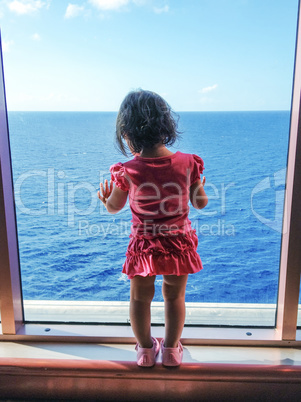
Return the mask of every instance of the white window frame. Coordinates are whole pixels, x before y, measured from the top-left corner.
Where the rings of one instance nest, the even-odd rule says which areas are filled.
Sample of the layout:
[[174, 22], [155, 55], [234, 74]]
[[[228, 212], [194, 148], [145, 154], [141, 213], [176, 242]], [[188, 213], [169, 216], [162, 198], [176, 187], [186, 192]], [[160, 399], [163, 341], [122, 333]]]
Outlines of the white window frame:
[[[183, 340], [185, 344], [258, 345], [274, 345], [289, 346], [301, 344], [301, 331], [297, 329], [298, 304], [300, 287], [301, 253], [300, 243], [301, 223], [301, 126], [300, 104], [301, 84], [301, 55], [300, 0], [299, 3], [295, 60], [291, 112], [289, 145], [283, 222], [285, 230], [282, 235], [278, 298], [275, 328], [234, 328], [184, 327]], [[25, 322], [24, 317], [17, 232], [9, 138], [4, 79], [3, 77], [0, 81], [0, 303], [1, 313], [0, 340], [36, 340], [59, 341], [68, 339], [68, 341], [113, 342], [133, 342], [134, 338], [129, 325], [102, 325], [34, 324]], [[156, 326], [152, 329], [155, 336], [161, 334], [161, 328]], [[0, 61], [3, 69], [2, 55], [0, 51]]]

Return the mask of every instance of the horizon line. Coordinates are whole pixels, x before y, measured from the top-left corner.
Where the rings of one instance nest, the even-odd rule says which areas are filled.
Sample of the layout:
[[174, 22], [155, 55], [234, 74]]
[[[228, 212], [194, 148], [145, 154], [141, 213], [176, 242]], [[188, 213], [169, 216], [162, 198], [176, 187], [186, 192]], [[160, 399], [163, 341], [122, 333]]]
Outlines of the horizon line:
[[[210, 110], [206, 111], [202, 110], [183, 110], [177, 111], [173, 110], [173, 112], [178, 113], [229, 113], [252, 112], [289, 112], [292, 110], [290, 109], [276, 109], [254, 110], [249, 110], [245, 109], [247, 110]], [[98, 113], [118, 113], [118, 110], [7, 110], [8, 113], [15, 112], [29, 113], [33, 112], [37, 113], [41, 112], [42, 113]]]

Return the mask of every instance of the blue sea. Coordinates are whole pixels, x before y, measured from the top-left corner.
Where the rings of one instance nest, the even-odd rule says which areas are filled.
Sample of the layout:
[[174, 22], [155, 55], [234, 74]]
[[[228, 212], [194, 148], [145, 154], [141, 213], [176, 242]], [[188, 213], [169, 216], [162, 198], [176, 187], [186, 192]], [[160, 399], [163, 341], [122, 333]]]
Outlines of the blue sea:
[[[115, 112], [9, 112], [9, 122], [23, 293], [25, 300], [108, 300], [129, 301], [129, 280], [121, 272], [129, 237], [131, 216], [129, 206], [115, 215], [108, 214], [96, 196], [100, 180], [109, 177], [109, 165], [127, 160], [117, 149], [114, 143]], [[186, 300], [192, 302], [275, 303], [277, 298], [283, 203], [288, 144], [290, 115], [288, 111], [264, 112], [180, 112], [179, 128], [183, 134], [171, 150], [197, 154], [203, 158], [205, 163], [206, 191], [209, 197], [208, 206], [203, 210], [190, 209], [190, 219], [199, 237], [198, 251], [202, 259], [204, 267], [202, 271], [189, 277]], [[161, 290], [162, 278], [157, 276], [155, 301], [162, 301]]]

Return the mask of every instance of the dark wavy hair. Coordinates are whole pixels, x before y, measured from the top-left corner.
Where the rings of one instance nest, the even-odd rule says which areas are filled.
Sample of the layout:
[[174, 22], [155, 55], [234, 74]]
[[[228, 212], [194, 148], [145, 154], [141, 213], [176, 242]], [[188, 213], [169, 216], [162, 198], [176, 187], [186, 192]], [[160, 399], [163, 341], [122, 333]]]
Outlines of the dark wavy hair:
[[116, 123], [116, 140], [119, 150], [126, 156], [128, 156], [125, 141], [125, 136], [130, 147], [135, 153], [140, 153], [143, 148], [150, 148], [159, 143], [166, 145], [171, 145], [175, 142], [179, 135], [178, 127], [178, 116], [172, 110], [166, 101], [160, 96], [153, 92], [139, 89], [139, 90], [130, 92], [123, 101], [120, 107]]

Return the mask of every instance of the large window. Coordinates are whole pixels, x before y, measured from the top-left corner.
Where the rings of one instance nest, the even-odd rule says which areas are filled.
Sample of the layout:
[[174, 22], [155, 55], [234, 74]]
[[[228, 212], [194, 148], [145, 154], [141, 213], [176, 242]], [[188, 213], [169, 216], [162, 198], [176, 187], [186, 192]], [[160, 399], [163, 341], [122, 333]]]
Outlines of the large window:
[[[37, 322], [63, 322], [128, 323], [129, 281], [121, 274], [130, 228], [130, 211], [128, 206], [115, 216], [108, 215], [95, 197], [99, 181], [109, 177], [109, 165], [127, 160], [114, 148], [114, 127], [118, 105], [127, 91], [138, 86], [155, 90], [165, 97], [178, 113], [182, 137], [172, 150], [199, 154], [204, 159], [209, 206], [200, 212], [191, 207], [190, 219], [199, 236], [199, 250], [205, 268], [199, 274], [190, 276], [187, 288], [187, 325], [210, 326], [280, 327], [300, 288], [290, 291], [287, 259], [290, 254], [290, 236], [295, 153], [298, 124], [300, 85], [298, 76], [293, 80], [298, 1], [263, 4], [236, 2], [228, 4], [217, 0], [206, 4], [178, 1], [164, 7], [132, 4], [118, 10], [100, 10], [93, 16], [87, 4], [78, 7], [69, 5], [65, 12], [56, 5], [35, 11], [35, 15], [14, 15], [13, 6], [5, 11], [29, 32], [26, 18], [35, 18], [37, 32], [25, 46], [21, 37], [10, 38], [13, 34], [8, 25], [2, 27], [10, 141], [5, 137], [6, 119], [4, 88], [1, 115], [2, 133], [1, 166], [4, 192], [3, 221], [8, 233], [7, 257], [2, 266], [1, 308], [2, 320]], [[158, 276], [152, 322], [163, 323], [163, 307]], [[48, 18], [57, 18], [61, 17], [57, 32], [52, 38], [47, 30]], [[16, 72], [21, 60], [30, 80]], [[79, 34], [81, 25], [86, 25], [85, 35]], [[295, 271], [292, 283], [301, 279]], [[294, 83], [293, 107], [290, 100]], [[66, 48], [72, 34], [74, 42]], [[16, 214], [17, 233], [14, 222], [14, 210]], [[11, 176], [9, 153], [11, 147]]]

